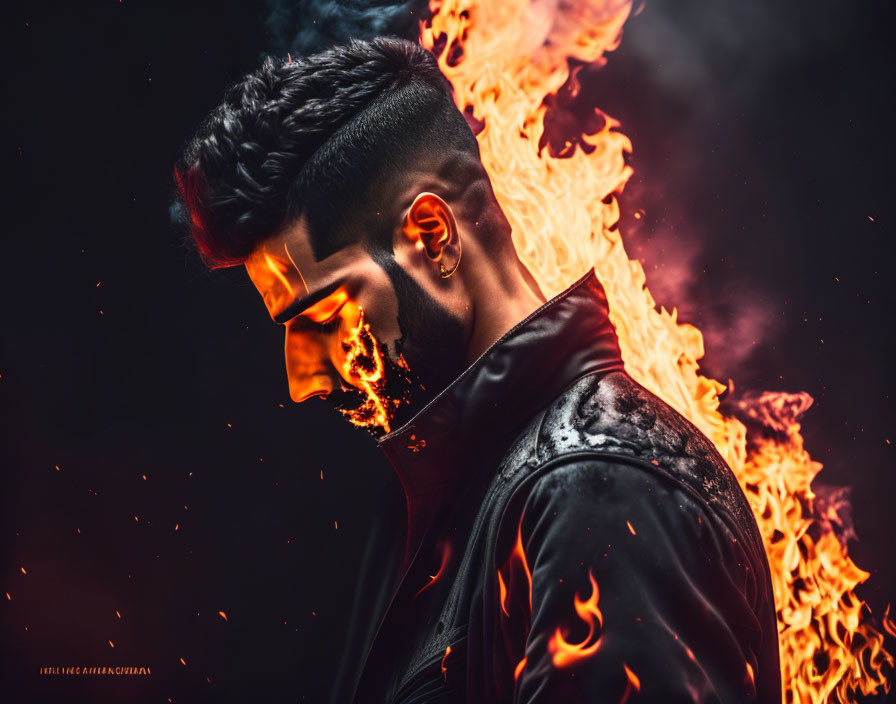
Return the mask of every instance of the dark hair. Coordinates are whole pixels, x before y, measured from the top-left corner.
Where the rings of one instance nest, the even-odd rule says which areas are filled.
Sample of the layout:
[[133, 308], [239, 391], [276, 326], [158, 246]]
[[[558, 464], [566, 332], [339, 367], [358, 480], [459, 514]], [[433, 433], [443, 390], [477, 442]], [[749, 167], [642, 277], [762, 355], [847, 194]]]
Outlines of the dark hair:
[[469, 126], [452, 101], [451, 86], [428, 51], [414, 43], [389, 36], [366, 41], [355, 40], [304, 59], [265, 59], [260, 67], [229, 88], [220, 104], [212, 111], [184, 147], [174, 169], [178, 198], [189, 213], [190, 230], [204, 260], [212, 267], [240, 264], [258, 245], [303, 213], [307, 218], [313, 253], [318, 260], [360, 238], [356, 229], [343, 227], [353, 216], [370, 210], [376, 194], [420, 147], [461, 149], [478, 154], [478, 147]]

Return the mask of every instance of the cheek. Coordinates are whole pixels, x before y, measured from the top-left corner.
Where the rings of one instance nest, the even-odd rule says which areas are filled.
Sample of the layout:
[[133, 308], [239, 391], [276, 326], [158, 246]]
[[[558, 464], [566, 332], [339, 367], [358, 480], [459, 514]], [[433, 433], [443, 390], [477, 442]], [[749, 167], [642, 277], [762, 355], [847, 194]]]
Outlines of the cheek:
[[398, 321], [398, 301], [391, 283], [386, 274], [378, 266], [374, 265], [376, 271], [372, 271], [365, 281], [365, 285], [358, 290], [354, 299], [363, 310], [364, 320], [370, 327], [371, 332], [378, 342], [385, 344], [388, 348], [390, 355], [396, 357], [396, 343], [402, 335]]

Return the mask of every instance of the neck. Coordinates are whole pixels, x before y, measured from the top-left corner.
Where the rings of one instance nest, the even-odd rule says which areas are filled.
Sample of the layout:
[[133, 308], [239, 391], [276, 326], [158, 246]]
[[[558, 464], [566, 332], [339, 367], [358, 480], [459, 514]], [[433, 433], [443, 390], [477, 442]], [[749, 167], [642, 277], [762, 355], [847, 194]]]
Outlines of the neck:
[[[472, 267], [467, 272], [469, 289], [473, 292], [472, 324], [467, 349], [466, 364], [470, 364], [474, 361], [505, 333], [544, 303], [546, 299], [532, 274], [520, 260], [511, 244], [507, 253], [476, 253], [475, 261], [489, 263], [485, 266]], [[501, 261], [501, 266], [494, 266], [495, 261]]]

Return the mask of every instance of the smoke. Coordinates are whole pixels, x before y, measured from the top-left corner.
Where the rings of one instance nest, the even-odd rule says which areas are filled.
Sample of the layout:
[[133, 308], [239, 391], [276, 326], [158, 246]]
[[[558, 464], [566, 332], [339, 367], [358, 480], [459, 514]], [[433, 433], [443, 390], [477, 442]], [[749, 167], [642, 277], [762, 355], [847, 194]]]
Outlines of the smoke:
[[310, 55], [352, 38], [367, 39], [382, 35], [394, 35], [410, 39], [417, 39], [419, 21], [428, 17], [428, 0], [406, 0], [398, 2], [383, 0], [266, 0], [268, 12], [265, 25], [270, 35], [270, 52], [283, 55], [288, 52], [298, 56]]
[[[589, 72], [583, 81], [597, 105], [622, 121], [622, 130], [633, 139], [635, 175], [622, 197], [626, 243], [631, 255], [641, 260], [657, 303], [678, 309], [682, 320], [696, 324], [704, 333], [709, 372], [720, 377], [739, 376], [755, 362], [753, 353], [774, 343], [785, 325], [781, 312], [792, 284], [754, 273], [768, 269], [762, 258], [775, 259], [804, 224], [795, 205], [793, 176], [768, 160], [773, 144], [793, 155], [793, 162], [811, 173], [813, 161], [825, 158], [821, 150], [797, 151], [816, 127], [813, 120], [799, 125], [800, 136], [795, 136], [795, 115], [775, 108], [782, 90], [798, 92], [803, 88], [792, 79], [809, 60], [823, 68], [849, 39], [850, 28], [829, 20], [831, 1], [822, 0], [807, 14], [805, 4], [690, 0], [649, 0], [641, 13], [628, 21], [621, 45], [601, 72]], [[631, 212], [643, 208], [635, 220]]]
[[704, 115], [714, 113], [734, 103], [747, 103], [762, 95], [768, 79], [794, 63], [803, 61], [810, 52], [833, 51], [849, 38], [849, 29], [825, 20], [824, 6], [833, 4], [829, 1], [818, 2], [816, 14], [806, 13], [804, 3], [741, 2], [737, 0], [722, 0], [710, 4], [702, 0], [649, 0], [643, 12], [628, 24], [623, 41], [628, 52], [639, 57], [649, 69], [652, 85], [689, 104], [695, 113]]

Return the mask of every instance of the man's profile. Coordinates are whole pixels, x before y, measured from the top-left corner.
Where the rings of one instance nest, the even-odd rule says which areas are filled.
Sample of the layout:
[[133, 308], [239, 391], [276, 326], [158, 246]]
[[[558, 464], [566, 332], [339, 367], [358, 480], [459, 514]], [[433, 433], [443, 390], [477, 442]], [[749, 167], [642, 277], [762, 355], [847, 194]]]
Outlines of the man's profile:
[[335, 402], [349, 420], [374, 432], [403, 484], [407, 503], [407, 533], [377, 594], [361, 595], [360, 609], [333, 702], [620, 702], [779, 702], [781, 689], [775, 609], [766, 557], [756, 523], [734, 477], [710, 442], [684, 418], [633, 380], [624, 369], [603, 289], [592, 271], [548, 302], [513, 248], [511, 230], [480, 161], [478, 145], [431, 53], [410, 41], [384, 38], [350, 43], [304, 59], [267, 60], [234, 86], [186, 145], [174, 169], [180, 195], [189, 212], [192, 236], [210, 266], [245, 266], [272, 319], [285, 327], [285, 360], [291, 398], [298, 403], [319, 395]]

